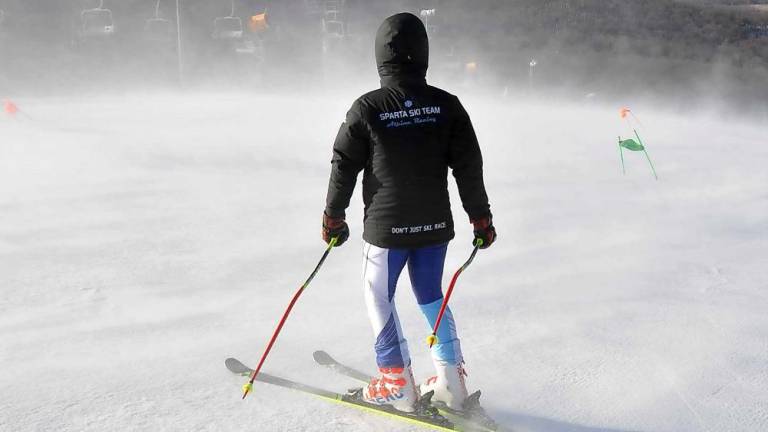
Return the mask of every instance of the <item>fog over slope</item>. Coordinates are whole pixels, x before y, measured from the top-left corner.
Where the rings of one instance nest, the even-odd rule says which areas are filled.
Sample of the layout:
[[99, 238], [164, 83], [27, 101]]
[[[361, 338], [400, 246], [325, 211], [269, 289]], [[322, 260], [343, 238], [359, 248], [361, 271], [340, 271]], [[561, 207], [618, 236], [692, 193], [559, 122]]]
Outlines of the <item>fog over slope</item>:
[[[430, 17], [432, 80], [450, 85], [471, 84], [498, 94], [536, 86], [537, 94], [553, 93], [576, 100], [589, 94], [612, 103], [622, 98], [641, 96], [691, 105], [720, 103], [764, 111], [768, 73], [768, 13], [749, 12], [740, 7], [662, 0], [631, 2], [616, 0], [486, 0], [470, 3], [453, 0], [433, 1], [386, 1], [346, 0], [329, 19], [327, 1], [291, 0], [277, 2], [250, 0], [182, 0], [178, 14], [173, 0], [104, 0], [102, 8], [111, 11], [113, 33], [108, 37], [84, 37], [84, 11], [98, 9], [99, 0], [30, 1], [2, 0], [0, 5], [5, 17], [0, 25], [0, 57], [4, 59], [0, 74], [0, 94], [78, 94], [105, 91], [134, 91], [179, 86], [188, 89], [225, 86], [255, 92], [336, 86], [353, 81], [367, 84], [377, 79], [371, 66], [373, 31], [384, 16], [400, 11], [436, 10]], [[216, 34], [215, 20], [231, 15], [242, 21], [243, 38], [237, 41], [211, 37]], [[167, 20], [168, 28], [153, 34], [147, 21], [155, 17]], [[251, 18], [266, 12], [265, 26], [253, 24]], [[177, 14], [180, 19], [180, 37], [176, 34]], [[537, 60], [532, 72], [529, 64], [532, 59]]]

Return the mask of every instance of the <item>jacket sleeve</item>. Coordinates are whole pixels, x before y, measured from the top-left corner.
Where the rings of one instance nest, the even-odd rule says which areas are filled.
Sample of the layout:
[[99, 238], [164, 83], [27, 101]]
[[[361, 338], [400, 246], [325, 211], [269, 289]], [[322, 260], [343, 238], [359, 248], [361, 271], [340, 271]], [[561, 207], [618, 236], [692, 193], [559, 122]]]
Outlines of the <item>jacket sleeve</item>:
[[481, 152], [475, 132], [468, 114], [456, 97], [457, 111], [457, 117], [452, 125], [448, 153], [448, 164], [451, 169], [456, 180], [463, 207], [471, 220], [475, 220], [490, 215], [490, 207], [483, 180], [483, 164]]
[[361, 111], [360, 101], [356, 101], [347, 113], [345, 122], [341, 125], [333, 147], [332, 165], [326, 201], [326, 214], [332, 217], [345, 217], [345, 211], [349, 204], [357, 179], [358, 174], [366, 166], [369, 156], [369, 132]]

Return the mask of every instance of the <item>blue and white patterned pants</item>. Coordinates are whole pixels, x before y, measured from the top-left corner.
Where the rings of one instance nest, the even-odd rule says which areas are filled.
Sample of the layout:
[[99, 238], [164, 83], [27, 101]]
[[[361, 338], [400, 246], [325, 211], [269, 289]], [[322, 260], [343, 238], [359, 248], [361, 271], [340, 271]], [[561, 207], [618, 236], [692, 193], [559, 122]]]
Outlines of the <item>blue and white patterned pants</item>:
[[[443, 298], [441, 283], [447, 248], [447, 244], [414, 249], [387, 249], [364, 243], [363, 271], [365, 298], [369, 316], [376, 339], [375, 346], [378, 367], [404, 367], [411, 364], [406, 340], [403, 334], [395, 307], [394, 299], [398, 278], [407, 263], [412, 287], [418, 303], [431, 328], [433, 327], [440, 309]], [[433, 358], [457, 365], [463, 361], [460, 344], [451, 310], [447, 307], [437, 334], [439, 343], [435, 344], [432, 349]]]

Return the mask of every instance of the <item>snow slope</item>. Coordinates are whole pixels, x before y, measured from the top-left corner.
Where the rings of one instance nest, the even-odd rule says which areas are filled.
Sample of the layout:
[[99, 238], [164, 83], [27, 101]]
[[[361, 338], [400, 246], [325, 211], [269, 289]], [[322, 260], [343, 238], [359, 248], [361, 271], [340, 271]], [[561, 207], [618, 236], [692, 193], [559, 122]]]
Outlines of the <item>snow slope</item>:
[[[354, 93], [308, 97], [210, 94], [119, 96], [78, 99], [17, 100], [29, 117], [0, 120], [0, 431], [372, 431], [406, 430], [403, 425], [290, 392], [259, 385], [245, 403], [239, 400], [243, 379], [231, 376], [222, 365], [228, 355], [255, 364], [288, 300], [324, 251], [319, 235], [332, 140]], [[648, 106], [633, 106], [645, 127], [642, 132], [661, 178], [655, 182], [640, 154], [627, 154], [627, 176], [621, 176], [615, 139], [623, 130], [615, 108], [465, 98], [486, 155], [486, 179], [500, 239], [460, 278], [453, 304], [465, 350], [471, 388], [483, 388], [486, 408], [506, 428], [517, 431], [768, 431], [768, 186], [766, 126], [702, 115], [665, 113]], [[362, 208], [357, 193], [349, 213], [353, 239], [334, 252], [295, 310], [264, 370], [339, 391], [353, 384], [313, 365], [310, 353], [321, 347], [356, 367], [373, 370], [372, 337], [363, 305], [360, 277]], [[403, 275], [397, 300], [419, 378], [429, 374], [429, 358], [423, 341], [428, 332]], [[452, 188], [458, 231], [449, 253], [445, 279], [469, 254], [471, 232]]]

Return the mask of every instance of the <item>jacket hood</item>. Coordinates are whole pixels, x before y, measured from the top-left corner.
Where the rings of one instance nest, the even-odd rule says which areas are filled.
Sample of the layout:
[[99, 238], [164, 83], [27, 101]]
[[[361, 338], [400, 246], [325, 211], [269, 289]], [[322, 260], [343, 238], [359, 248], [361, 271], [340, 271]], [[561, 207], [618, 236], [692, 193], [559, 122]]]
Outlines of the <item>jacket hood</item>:
[[429, 48], [427, 33], [421, 19], [411, 13], [400, 13], [386, 18], [377, 31], [375, 43], [375, 52], [379, 76], [382, 78], [382, 82], [393, 80], [415, 80], [424, 83], [428, 66]]

